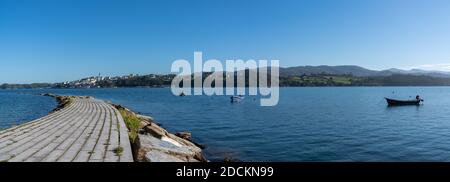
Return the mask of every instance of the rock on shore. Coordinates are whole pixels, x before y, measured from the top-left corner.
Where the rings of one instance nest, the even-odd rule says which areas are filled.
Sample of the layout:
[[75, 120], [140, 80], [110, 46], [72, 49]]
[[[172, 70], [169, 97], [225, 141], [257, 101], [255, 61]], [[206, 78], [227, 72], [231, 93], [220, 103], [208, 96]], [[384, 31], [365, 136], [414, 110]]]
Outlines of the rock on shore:
[[138, 158], [139, 161], [160, 162], [205, 162], [206, 160], [202, 154], [202, 149], [197, 146], [193, 143], [168, 132], [155, 123], [148, 120], [144, 120], [144, 125], [145, 125], [139, 134], [139, 142], [140, 148]]
[[133, 113], [136, 117], [140, 119], [141, 125], [139, 131], [138, 138], [134, 146], [135, 160], [139, 162], [208, 162], [205, 158], [202, 153], [202, 149], [193, 142], [187, 139], [182, 138], [171, 133], [166, 130], [153, 121], [153, 118], [137, 114], [121, 106], [115, 106], [119, 109], [124, 109], [128, 112]]

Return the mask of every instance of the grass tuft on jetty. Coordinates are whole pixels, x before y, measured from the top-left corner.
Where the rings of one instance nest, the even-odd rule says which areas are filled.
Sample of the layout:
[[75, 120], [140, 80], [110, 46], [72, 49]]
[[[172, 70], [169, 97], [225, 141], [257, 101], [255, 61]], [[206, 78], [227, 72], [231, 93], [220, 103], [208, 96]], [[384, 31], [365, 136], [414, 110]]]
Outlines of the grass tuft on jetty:
[[117, 156], [122, 156], [124, 150], [123, 147], [118, 147], [114, 149], [114, 154], [115, 152]]
[[131, 142], [131, 143], [135, 143], [137, 139], [141, 121], [135, 114], [125, 109], [120, 108], [119, 111], [121, 114], [124, 120], [126, 125], [129, 130], [129, 138]]

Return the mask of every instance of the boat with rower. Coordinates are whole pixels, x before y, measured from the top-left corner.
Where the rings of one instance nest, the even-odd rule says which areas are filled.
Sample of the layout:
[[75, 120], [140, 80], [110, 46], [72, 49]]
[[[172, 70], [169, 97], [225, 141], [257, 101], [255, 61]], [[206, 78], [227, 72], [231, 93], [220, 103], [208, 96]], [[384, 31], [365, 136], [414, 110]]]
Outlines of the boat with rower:
[[393, 106], [408, 105], [418, 105], [425, 100], [422, 99], [418, 96], [417, 95], [415, 99], [407, 100], [402, 100], [387, 98], [385, 98], [389, 106]]

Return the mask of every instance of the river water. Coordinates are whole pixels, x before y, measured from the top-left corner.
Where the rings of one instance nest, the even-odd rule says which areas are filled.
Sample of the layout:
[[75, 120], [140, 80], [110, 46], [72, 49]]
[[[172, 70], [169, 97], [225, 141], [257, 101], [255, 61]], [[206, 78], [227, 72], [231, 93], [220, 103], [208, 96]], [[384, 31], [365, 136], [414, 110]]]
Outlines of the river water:
[[[230, 157], [245, 161], [445, 161], [450, 161], [450, 87], [303, 87], [301, 88], [280, 88], [280, 103], [274, 107], [260, 107], [259, 96], [247, 96], [243, 103], [231, 104], [228, 96], [193, 96], [179, 97], [173, 96], [168, 88], [134, 88], [100, 89], [9, 90], [0, 90], [0, 128], [6, 128], [44, 116], [56, 106], [56, 102], [51, 98], [43, 97], [35, 94], [50, 92], [55, 94], [92, 96], [126, 106], [133, 110], [152, 117], [165, 128], [172, 132], [191, 131], [196, 141], [207, 146], [205, 152], [208, 158], [214, 161], [219, 161], [226, 157]], [[414, 98], [419, 93], [425, 100], [424, 105], [416, 106], [388, 107], [383, 97], [404, 98]]]

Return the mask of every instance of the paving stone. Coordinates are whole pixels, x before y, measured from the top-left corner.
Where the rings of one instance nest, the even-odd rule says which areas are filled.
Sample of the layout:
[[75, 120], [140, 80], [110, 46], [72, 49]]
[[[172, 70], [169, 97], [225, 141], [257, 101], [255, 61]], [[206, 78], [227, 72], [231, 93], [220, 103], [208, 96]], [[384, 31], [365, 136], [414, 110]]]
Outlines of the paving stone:
[[[0, 132], [0, 161], [22, 162], [85, 162], [131, 162], [133, 161], [128, 134], [125, 124], [119, 112], [112, 106], [101, 100], [80, 97], [75, 99], [71, 105], [65, 108], [38, 119]], [[120, 146], [123, 150], [122, 155], [117, 155], [115, 151]]]

